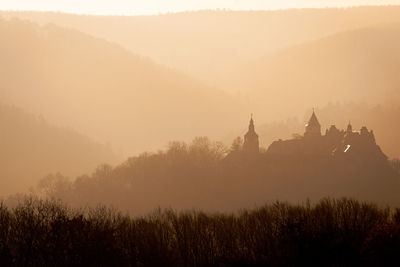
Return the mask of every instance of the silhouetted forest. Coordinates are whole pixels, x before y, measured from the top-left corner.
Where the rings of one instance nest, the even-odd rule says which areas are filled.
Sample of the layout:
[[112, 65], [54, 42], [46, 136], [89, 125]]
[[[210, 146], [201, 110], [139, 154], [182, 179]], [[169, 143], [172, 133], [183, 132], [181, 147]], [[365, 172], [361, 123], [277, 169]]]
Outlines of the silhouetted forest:
[[[30, 194], [11, 194], [0, 205], [0, 265], [31, 266], [369, 266], [400, 265], [400, 125], [398, 121], [400, 114], [400, 6], [338, 9], [314, 9], [259, 12], [204, 11], [152, 16], [85, 16], [40, 12], [0, 12], [0, 102], [0, 134], [0, 195], [24, 191], [31, 185]], [[134, 155], [119, 164], [110, 146], [97, 143], [90, 138], [113, 146], [126, 155]], [[248, 132], [244, 135], [249, 113], [253, 113], [258, 129], [256, 133], [252, 114]], [[321, 116], [319, 122], [314, 111], [304, 128], [311, 106]]]
[[304, 204], [296, 205], [280, 202], [234, 213], [207, 213], [197, 210], [178, 212], [170, 209], [158, 210], [141, 217], [130, 217], [110, 208], [99, 206], [95, 208], [72, 209], [59, 202], [39, 200], [31, 196], [12, 208], [0, 203], [0, 262], [4, 265], [29, 266], [232, 266], [395, 266], [400, 264], [400, 208], [392, 209], [379, 207], [375, 204], [360, 202], [350, 199], [324, 199], [312, 206], [308, 201]]
[[230, 211], [242, 208], [246, 208], [277, 200], [296, 202], [309, 198], [313, 202], [325, 197], [350, 197], [390, 205], [400, 205], [399, 189], [400, 185], [399, 170], [394, 161], [374, 157], [367, 152], [360, 152], [352, 158], [326, 156], [315, 154], [274, 155], [263, 152], [256, 155], [248, 155], [242, 151], [242, 138], [235, 139], [229, 149], [219, 142], [214, 142], [206, 137], [197, 137], [191, 143], [171, 142], [167, 149], [152, 153], [144, 153], [130, 158], [121, 164], [114, 167], [106, 164], [100, 166], [90, 175], [85, 175], [72, 179], [59, 174], [49, 175], [40, 181], [35, 192], [40, 195], [63, 200], [76, 208], [84, 205], [95, 206], [99, 203], [115, 206], [132, 214], [143, 214], [158, 206], [165, 208], [172, 207], [179, 210], [197, 208], [209, 211]]

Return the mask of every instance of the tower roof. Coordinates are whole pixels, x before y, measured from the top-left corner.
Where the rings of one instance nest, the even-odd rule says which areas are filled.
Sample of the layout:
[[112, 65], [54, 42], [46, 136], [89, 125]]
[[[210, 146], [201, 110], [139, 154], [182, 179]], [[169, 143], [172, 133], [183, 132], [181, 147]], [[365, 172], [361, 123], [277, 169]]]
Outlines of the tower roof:
[[249, 125], [249, 131], [254, 131], [254, 127], [253, 114], [251, 114], [251, 117]]
[[352, 126], [350, 122], [350, 120], [347, 127], [347, 132], [352, 132]]
[[321, 126], [315, 114], [314, 109], [313, 112], [306, 126], [315, 126], [319, 127]]
[[247, 152], [254, 153], [258, 153], [259, 151], [259, 142], [257, 133], [255, 131], [254, 127], [254, 123], [252, 115], [251, 116], [248, 132], [246, 133], [244, 137], [243, 150]]
[[251, 118], [249, 124], [247, 133], [245, 134], [245, 138], [248, 137], [252, 136], [256, 136], [258, 139], [258, 136], [256, 132], [255, 131], [254, 121], [252, 116], [251, 114]]

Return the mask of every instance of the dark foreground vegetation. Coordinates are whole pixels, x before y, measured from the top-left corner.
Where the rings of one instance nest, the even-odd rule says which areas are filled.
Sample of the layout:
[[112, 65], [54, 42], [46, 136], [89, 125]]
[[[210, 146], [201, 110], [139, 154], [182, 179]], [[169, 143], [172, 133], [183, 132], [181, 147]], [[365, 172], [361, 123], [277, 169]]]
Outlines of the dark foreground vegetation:
[[235, 214], [209, 214], [198, 211], [191, 211], [178, 213], [172, 210], [157, 211], [144, 217], [129, 217], [110, 208], [100, 207], [93, 209], [72, 209], [58, 202], [38, 200], [31, 198], [13, 208], [9, 208], [3, 203], [0, 207], [0, 261], [2, 266], [12, 265], [21, 266], [291, 266], [295, 265], [342, 266], [353, 266], [398, 265], [400, 261], [400, 209], [381, 208], [375, 205], [348, 199], [325, 199], [315, 204], [293, 205], [285, 203], [277, 203], [250, 210], [244, 210]]

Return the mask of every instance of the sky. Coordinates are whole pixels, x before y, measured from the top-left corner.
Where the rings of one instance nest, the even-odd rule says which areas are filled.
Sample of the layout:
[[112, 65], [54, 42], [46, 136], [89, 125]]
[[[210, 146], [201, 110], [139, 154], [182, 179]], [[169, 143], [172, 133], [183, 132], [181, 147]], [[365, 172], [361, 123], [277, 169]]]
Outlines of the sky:
[[143, 15], [162, 14], [172, 12], [178, 12], [190, 10], [215, 9], [248, 10], [271, 10], [293, 8], [308, 8], [313, 7], [317, 8], [328, 7], [339, 7], [369, 5], [400, 5], [400, 0], [112, 0], [114, 1], [106, 0], [0, 0], [0, 10], [26, 10], [57, 11], [70, 13], [89, 14], [103, 14], [126, 15]]

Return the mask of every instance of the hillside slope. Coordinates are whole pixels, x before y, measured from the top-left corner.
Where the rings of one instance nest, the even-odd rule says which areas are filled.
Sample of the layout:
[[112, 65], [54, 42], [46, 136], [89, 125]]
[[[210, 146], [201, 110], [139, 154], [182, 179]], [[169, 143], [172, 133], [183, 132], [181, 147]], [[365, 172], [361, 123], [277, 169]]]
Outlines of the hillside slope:
[[89, 171], [99, 164], [107, 162], [112, 163], [116, 162], [118, 159], [109, 147], [94, 142], [87, 137], [77, 133], [72, 130], [53, 126], [47, 122], [42, 118], [29, 114], [18, 108], [0, 104], [0, 162], [1, 166], [0, 171], [0, 195], [15, 193], [27, 190], [30, 187], [36, 185], [39, 180], [49, 173], [58, 172], [65, 173], [68, 177], [73, 177]]
[[229, 96], [219, 91], [208, 88], [194, 79], [154, 63], [148, 59], [133, 54], [115, 44], [72, 30], [65, 29], [54, 25], [40, 26], [24, 21], [14, 19], [9, 21], [0, 21], [0, 95], [6, 103], [13, 103], [37, 114], [43, 114], [45, 118], [60, 125], [70, 126], [97, 140], [111, 143], [128, 154], [162, 146], [172, 139], [187, 140], [199, 135], [218, 136], [232, 126], [240, 110], [236, 102]]
[[38, 12], [2, 12], [3, 16], [10, 17], [14, 16], [31, 20], [41, 24], [53, 23], [64, 27], [73, 28], [89, 34], [115, 42], [136, 53], [147, 56], [158, 62], [180, 70], [200, 79], [212, 85], [218, 85], [227, 89], [231, 88], [220, 83], [218, 79], [223, 75], [247, 61], [256, 59], [267, 54], [293, 45], [307, 42], [340, 32], [381, 24], [396, 23], [400, 22], [400, 6], [373, 6], [369, 7], [315, 9], [297, 9], [274, 11], [208, 11], [190, 12], [152, 16], [93, 16]]
[[[398, 89], [400, 85], [400, 24], [366, 28], [337, 34], [315, 41], [285, 49], [243, 66], [232, 73], [227, 80], [231, 87], [242, 88], [252, 88], [249, 93], [250, 101], [264, 117], [261, 119], [274, 118], [279, 114], [283, 116], [293, 115], [300, 110], [304, 110], [314, 106], [322, 106], [329, 102], [365, 102], [375, 104], [383, 104], [397, 106], [400, 102], [400, 95]], [[266, 114], [267, 108], [276, 112]]]

